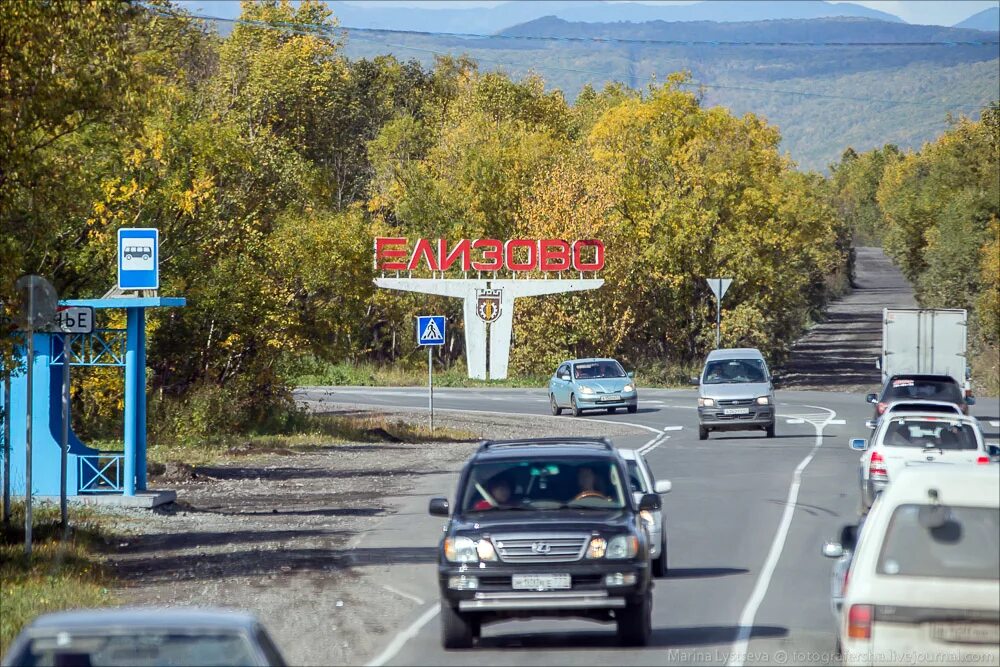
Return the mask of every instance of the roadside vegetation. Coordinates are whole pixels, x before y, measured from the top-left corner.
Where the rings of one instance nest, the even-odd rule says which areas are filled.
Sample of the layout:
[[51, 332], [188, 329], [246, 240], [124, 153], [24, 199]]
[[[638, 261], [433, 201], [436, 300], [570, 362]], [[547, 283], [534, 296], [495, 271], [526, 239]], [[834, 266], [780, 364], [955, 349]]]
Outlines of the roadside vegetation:
[[14, 502], [11, 508], [11, 525], [0, 524], [0, 589], [2, 593], [2, 606], [0, 610], [0, 655], [3, 655], [24, 624], [41, 614], [58, 610], [113, 605], [116, 599], [108, 592], [109, 576], [102, 564], [99, 549], [107, 535], [100, 516], [84, 508], [71, 508], [69, 533], [65, 538], [59, 524], [59, 507], [50, 505], [34, 505], [33, 510], [33, 552], [30, 558], [24, 556], [24, 503]]
[[[149, 310], [150, 453], [178, 448], [226, 449], [241, 438], [305, 438], [321, 429], [300, 416], [290, 397], [295, 382], [423, 383], [423, 359], [414, 342], [414, 315], [436, 311], [455, 322], [436, 358], [439, 385], [469, 385], [459, 371], [464, 354], [459, 302], [381, 291], [373, 287], [372, 240], [377, 235], [440, 238], [601, 238], [607, 246], [606, 286], [597, 291], [517, 301], [510, 383], [536, 386], [566, 357], [614, 355], [651, 385], [678, 385], [714, 342], [714, 306], [705, 278], [724, 274], [735, 279], [723, 305], [722, 345], [755, 345], [779, 364], [796, 338], [849, 283], [853, 220], [838, 213], [843, 194], [830, 179], [800, 171], [780, 149], [781, 133], [761, 117], [705, 105], [683, 72], [638, 91], [619, 84], [583, 88], [573, 103], [538, 77], [483, 71], [470, 59], [441, 57], [431, 67], [386, 56], [350, 60], [327, 4], [315, 0], [244, 3], [242, 22], [225, 36], [166, 2], [0, 2], [0, 19], [10, 37], [3, 45], [0, 169], [0, 300], [10, 321], [14, 279], [27, 271], [47, 276], [65, 298], [101, 297], [115, 282], [115, 232], [122, 226], [157, 226], [161, 235], [162, 294], [187, 296], [187, 308]], [[123, 386], [118, 368], [77, 372], [73, 390], [75, 429], [87, 441], [119, 439]], [[942, 160], [937, 201], [962, 177]], [[11, 337], [0, 335], [0, 355], [9, 360]], [[102, 314], [98, 326], [121, 327], [113, 315]]]
[[901, 151], [893, 145], [859, 154], [849, 149], [832, 169], [838, 211], [864, 242], [882, 246], [914, 286], [919, 305], [930, 308], [966, 308], [970, 313], [971, 366], [976, 390], [991, 396], [1000, 395], [1000, 368], [998, 364], [1000, 340], [1000, 103], [994, 103], [982, 112], [981, 120], [955, 119], [949, 130], [917, 151]]

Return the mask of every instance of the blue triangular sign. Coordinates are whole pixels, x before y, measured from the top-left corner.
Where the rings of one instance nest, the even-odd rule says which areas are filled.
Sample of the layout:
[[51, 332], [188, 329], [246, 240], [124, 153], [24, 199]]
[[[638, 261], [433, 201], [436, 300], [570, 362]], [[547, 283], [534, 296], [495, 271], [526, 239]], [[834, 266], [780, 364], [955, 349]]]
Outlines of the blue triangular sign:
[[440, 341], [444, 338], [434, 319], [430, 319], [420, 336], [421, 340], [425, 342]]

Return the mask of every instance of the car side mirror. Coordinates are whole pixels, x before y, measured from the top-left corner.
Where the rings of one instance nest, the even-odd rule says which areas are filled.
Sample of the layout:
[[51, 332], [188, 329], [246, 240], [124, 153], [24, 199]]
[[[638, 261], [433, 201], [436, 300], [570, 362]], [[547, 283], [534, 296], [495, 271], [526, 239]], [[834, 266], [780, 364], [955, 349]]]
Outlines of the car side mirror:
[[836, 542], [829, 541], [823, 544], [822, 551], [823, 556], [836, 559], [842, 557], [844, 554], [845, 550], [841, 544]]
[[447, 498], [441, 497], [434, 497], [429, 502], [429, 513], [431, 516], [446, 517], [450, 516], [450, 506]]
[[877, 403], [877, 394], [873, 393], [870, 393], [866, 395], [866, 402], [873, 404]]
[[570, 381], [571, 379], [570, 375], [568, 374], [563, 374], [558, 376], [560, 380], [565, 381]]
[[970, 405], [975, 405], [976, 401], [975, 397], [973, 396], [967, 396], [965, 400], [966, 404], [972, 406]]
[[698, 386], [700, 385], [700, 381], [698, 377], [693, 376], [689, 378], [689, 384], [693, 385], [694, 386]]
[[635, 373], [634, 371], [630, 371], [628, 372], [627, 373], [627, 377], [634, 379], [635, 377]]
[[670, 480], [657, 480], [654, 486], [655, 494], [664, 494], [669, 493], [672, 489], [672, 484]]
[[865, 451], [867, 448], [868, 440], [859, 438], [854, 438], [849, 440], [849, 445], [852, 450], [861, 451]]
[[858, 524], [847, 524], [841, 527], [839, 544], [846, 550], [853, 550], [857, 547], [858, 531]]
[[771, 374], [771, 382], [772, 386], [776, 388], [780, 386], [781, 382], [781, 376]]
[[1000, 457], [1000, 446], [988, 444], [986, 448], [987, 455], [993, 458]]
[[865, 422], [865, 426], [869, 429], [874, 430], [877, 426], [877, 421], [875, 420], [868, 420]]
[[660, 498], [657, 494], [646, 494], [642, 496], [639, 505], [640, 512], [641, 510], [649, 511], [656, 511], [660, 510], [662, 506], [662, 502]]

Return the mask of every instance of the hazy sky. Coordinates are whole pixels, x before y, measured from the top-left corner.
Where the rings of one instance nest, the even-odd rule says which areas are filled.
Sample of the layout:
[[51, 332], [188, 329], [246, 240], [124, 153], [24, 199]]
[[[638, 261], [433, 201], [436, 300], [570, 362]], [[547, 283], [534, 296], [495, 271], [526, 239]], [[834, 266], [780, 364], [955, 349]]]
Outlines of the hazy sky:
[[[942, 0], [938, 1], [918, 0], [849, 0], [854, 3], [893, 14], [910, 23], [951, 26], [980, 11], [1000, 4], [997, 0]], [[503, 4], [501, 0], [376, 0], [378, 5], [415, 6], [422, 6], [430, 8], [492, 6]], [[690, 0], [625, 0], [647, 4], [695, 4]], [[347, 0], [352, 4], [371, 4], [370, 0]], [[836, 2], [845, 0], [830, 0]]]

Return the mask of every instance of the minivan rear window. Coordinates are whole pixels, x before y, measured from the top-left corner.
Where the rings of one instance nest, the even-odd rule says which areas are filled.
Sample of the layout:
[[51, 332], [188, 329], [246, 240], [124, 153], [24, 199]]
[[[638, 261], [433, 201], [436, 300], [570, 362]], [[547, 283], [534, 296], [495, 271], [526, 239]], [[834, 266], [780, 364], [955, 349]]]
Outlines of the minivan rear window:
[[889, 523], [876, 568], [879, 575], [1000, 580], [1000, 508], [910, 504], [904, 504], [895, 509]]
[[890, 383], [882, 399], [885, 402], [899, 400], [931, 400], [958, 403], [963, 401], [962, 392], [958, 384], [952, 381], [897, 378]]

